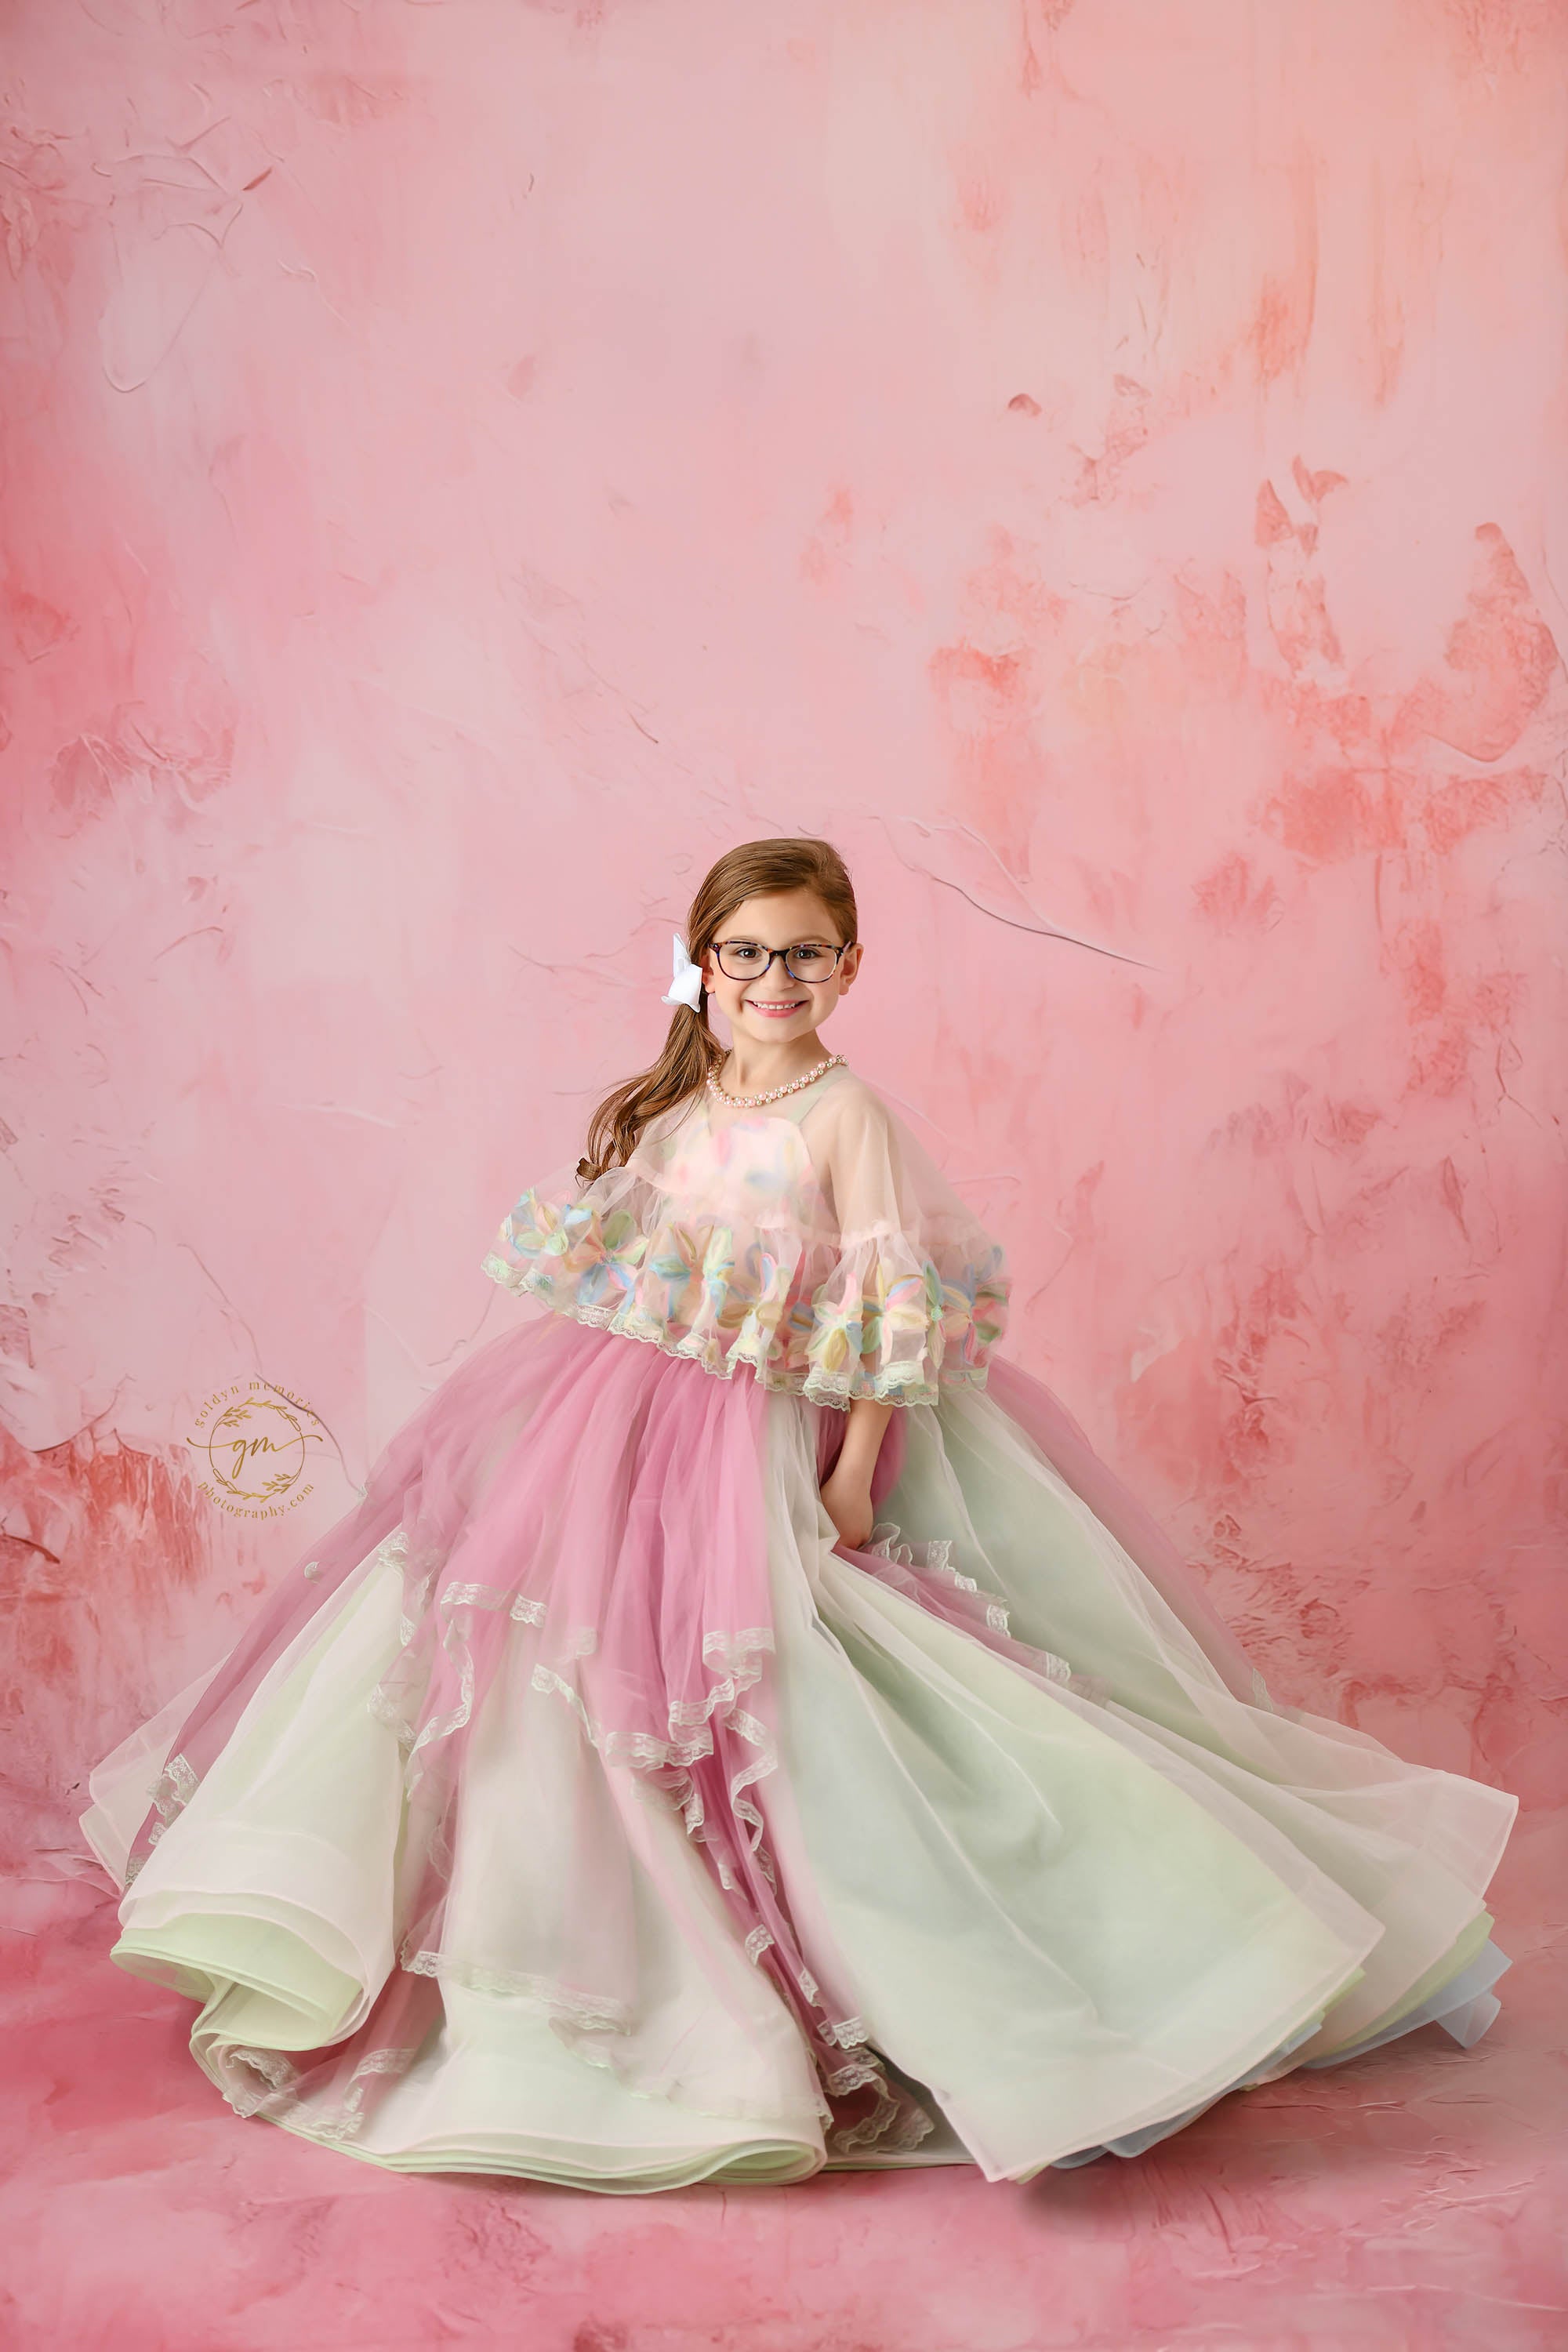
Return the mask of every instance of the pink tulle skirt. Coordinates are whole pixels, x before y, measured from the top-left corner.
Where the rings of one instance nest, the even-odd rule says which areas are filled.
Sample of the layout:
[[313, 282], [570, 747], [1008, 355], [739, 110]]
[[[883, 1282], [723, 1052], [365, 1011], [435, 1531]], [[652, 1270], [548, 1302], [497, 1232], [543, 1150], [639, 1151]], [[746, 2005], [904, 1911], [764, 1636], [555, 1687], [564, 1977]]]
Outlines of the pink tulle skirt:
[[1346, 2056], [1435, 2020], [1464, 2042], [1489, 2022], [1501, 1967], [1481, 1898], [1516, 1810], [1506, 1793], [1405, 1760], [1350, 1727], [1277, 1706], [1176, 1554], [1041, 1382], [997, 1361], [986, 1388], [893, 1412], [873, 1486], [879, 1525], [862, 1549], [838, 1543], [817, 1491], [843, 1438], [844, 1414], [552, 1315], [520, 1324], [471, 1356], [392, 1437], [358, 1504], [289, 1570], [231, 1654], [98, 1768], [85, 1832], [125, 1890], [117, 1960], [200, 2001], [192, 2049], [236, 2107], [395, 2168], [511, 2171], [603, 2189], [650, 2189], [701, 2178], [791, 2180], [827, 2165], [973, 2160], [993, 2179], [1148, 2145], [1237, 2085]]

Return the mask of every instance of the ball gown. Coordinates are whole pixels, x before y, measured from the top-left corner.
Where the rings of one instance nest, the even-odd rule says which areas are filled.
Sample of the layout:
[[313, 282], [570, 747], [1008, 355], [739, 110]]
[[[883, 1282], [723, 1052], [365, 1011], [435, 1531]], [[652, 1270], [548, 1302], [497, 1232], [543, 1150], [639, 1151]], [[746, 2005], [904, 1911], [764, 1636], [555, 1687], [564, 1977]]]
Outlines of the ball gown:
[[[1468, 2046], [1495, 2017], [1502, 1956], [1482, 1899], [1516, 1813], [1511, 1794], [1400, 1757], [1356, 1728], [1276, 1702], [1169, 1542], [1042, 1383], [998, 1353], [1011, 1281], [1000, 1248], [885, 1099], [846, 1066], [757, 1109], [699, 1093], [651, 1121], [628, 1162], [584, 1185], [566, 1169], [522, 1193], [483, 1266], [530, 1306], [430, 1394], [383, 1449], [359, 1500], [285, 1576], [230, 1653], [96, 1768], [83, 1833], [123, 1892], [115, 1961], [196, 2001], [192, 2053], [236, 2109], [390, 2168], [516, 2174], [606, 2192], [803, 2179], [824, 2169], [972, 2162], [992, 2182], [1144, 2149], [1241, 2087], [1342, 2062], [1433, 2021]], [[858, 1396], [892, 1403], [873, 1486], [877, 1524], [864, 1546], [839, 1541], [819, 1489]]]

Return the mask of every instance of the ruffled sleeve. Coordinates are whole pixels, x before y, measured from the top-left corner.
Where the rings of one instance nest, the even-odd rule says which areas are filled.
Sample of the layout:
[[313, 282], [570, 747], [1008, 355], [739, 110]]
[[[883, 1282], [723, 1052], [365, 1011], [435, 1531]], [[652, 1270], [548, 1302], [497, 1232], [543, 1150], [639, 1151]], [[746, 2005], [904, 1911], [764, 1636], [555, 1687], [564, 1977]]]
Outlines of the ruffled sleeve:
[[1002, 1251], [905, 1124], [865, 1084], [850, 1082], [825, 1093], [820, 1108], [803, 1122], [803, 1132], [837, 1229], [833, 1264], [811, 1291], [803, 1348], [805, 1395], [845, 1406], [862, 1396], [903, 1404], [935, 1403], [942, 1388], [984, 1386], [992, 1349], [1005, 1331], [1011, 1281]]

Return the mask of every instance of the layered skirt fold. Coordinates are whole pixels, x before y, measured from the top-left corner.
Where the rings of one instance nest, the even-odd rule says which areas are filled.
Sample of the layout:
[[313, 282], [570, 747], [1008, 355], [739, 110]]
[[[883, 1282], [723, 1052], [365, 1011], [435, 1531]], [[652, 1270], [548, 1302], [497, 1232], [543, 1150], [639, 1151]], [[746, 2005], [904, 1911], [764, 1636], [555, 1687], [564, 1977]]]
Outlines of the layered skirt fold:
[[1405, 1760], [1345, 1726], [1277, 1705], [1177, 1560], [1045, 1388], [1018, 1370], [893, 1415], [875, 1481], [879, 1524], [864, 1549], [839, 1544], [818, 1492], [845, 1416], [559, 1317], [542, 1317], [482, 1348], [395, 1433], [356, 1506], [291, 1570], [233, 1653], [97, 1768], [84, 1833], [124, 1890], [116, 1960], [199, 2001], [192, 2052], [235, 2107], [394, 2168], [510, 2172], [604, 2190], [651, 2190], [703, 2179], [785, 2182], [829, 2168], [973, 2161], [992, 2180], [1143, 2148], [1245, 2083], [1338, 2060], [1434, 2020], [1468, 2042], [1495, 2014], [1499, 1954], [1482, 1899], [1517, 1808], [1506, 1792]]

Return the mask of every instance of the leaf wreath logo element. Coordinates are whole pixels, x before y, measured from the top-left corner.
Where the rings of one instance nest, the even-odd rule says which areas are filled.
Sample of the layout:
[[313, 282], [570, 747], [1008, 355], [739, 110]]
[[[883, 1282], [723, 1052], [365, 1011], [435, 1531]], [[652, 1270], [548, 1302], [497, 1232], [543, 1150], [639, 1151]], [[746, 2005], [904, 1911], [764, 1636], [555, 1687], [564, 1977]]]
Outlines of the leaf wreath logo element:
[[201, 1490], [222, 1507], [238, 1516], [273, 1517], [296, 1505], [314, 1490], [305, 1475], [313, 1449], [331, 1445], [331, 1438], [312, 1408], [267, 1381], [258, 1379], [214, 1392], [198, 1415], [196, 1431], [186, 1440], [205, 1464]]

